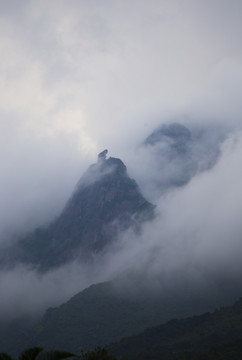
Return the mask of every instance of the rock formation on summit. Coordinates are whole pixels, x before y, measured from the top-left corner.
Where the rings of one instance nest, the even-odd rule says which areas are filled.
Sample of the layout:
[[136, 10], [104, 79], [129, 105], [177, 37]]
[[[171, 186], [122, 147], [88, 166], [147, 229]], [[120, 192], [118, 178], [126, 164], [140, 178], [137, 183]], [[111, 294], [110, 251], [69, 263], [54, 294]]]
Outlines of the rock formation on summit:
[[105, 150], [99, 153], [98, 156], [98, 160], [101, 159], [106, 159], [106, 154], [107, 156], [108, 151], [106, 148]]

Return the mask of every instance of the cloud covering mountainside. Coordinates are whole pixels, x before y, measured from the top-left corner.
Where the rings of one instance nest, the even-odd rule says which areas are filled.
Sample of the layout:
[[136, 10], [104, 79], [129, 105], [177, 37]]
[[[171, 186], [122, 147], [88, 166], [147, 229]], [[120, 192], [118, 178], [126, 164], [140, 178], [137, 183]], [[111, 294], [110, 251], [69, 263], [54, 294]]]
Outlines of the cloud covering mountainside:
[[[43, 274], [38, 273], [37, 269], [22, 265], [0, 273], [1, 285], [5, 291], [1, 297], [1, 307], [2, 315], [7, 316], [44, 310], [48, 306], [55, 305], [67, 300], [69, 296], [94, 282], [108, 280], [124, 274], [129, 275], [124, 282], [118, 282], [126, 289], [133, 286], [133, 281], [137, 282], [137, 275], [139, 279], [140, 289], [151, 292], [157, 292], [167, 294], [174, 293], [199, 291], [205, 298], [214, 292], [214, 296], [221, 296], [221, 301], [232, 300], [240, 295], [240, 283], [241, 265], [240, 261], [241, 245], [240, 237], [241, 231], [240, 215], [242, 200], [239, 195], [240, 181], [240, 170], [238, 165], [241, 154], [241, 136], [230, 134], [219, 148], [221, 152], [212, 168], [202, 172], [195, 173], [188, 183], [174, 187], [166, 193], [162, 191], [156, 202], [156, 215], [155, 219], [144, 224], [141, 233], [137, 234], [130, 229], [122, 233], [118, 241], [105, 247], [105, 251], [96, 257], [94, 264], [73, 262]], [[33, 293], [31, 298], [27, 297], [29, 292]], [[88, 183], [93, 184], [91, 178]]]

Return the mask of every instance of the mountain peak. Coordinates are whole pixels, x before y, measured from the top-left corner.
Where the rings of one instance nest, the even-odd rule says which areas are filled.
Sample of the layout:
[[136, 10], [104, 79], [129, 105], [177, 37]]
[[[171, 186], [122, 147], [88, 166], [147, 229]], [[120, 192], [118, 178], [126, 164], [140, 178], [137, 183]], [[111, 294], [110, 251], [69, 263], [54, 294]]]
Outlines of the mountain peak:
[[30, 263], [45, 271], [53, 267], [61, 266], [65, 263], [78, 258], [87, 260], [92, 259], [93, 255], [102, 252], [116, 240], [121, 232], [130, 228], [138, 231], [143, 221], [150, 220], [154, 217], [154, 206], [147, 201], [142, 195], [135, 181], [129, 177], [126, 166], [120, 159], [111, 157], [106, 158], [107, 150], [103, 150], [98, 156], [97, 162], [89, 167], [86, 172], [79, 181], [71, 197], [60, 215], [46, 228], [37, 229], [33, 232], [19, 241], [15, 260], [26, 263]]
[[107, 158], [106, 156], [108, 151], [105, 150], [99, 154], [96, 163], [91, 165], [83, 175], [78, 182], [77, 187], [75, 193], [79, 189], [89, 187], [98, 182], [105, 182], [111, 180], [112, 177], [119, 176], [128, 176], [126, 167], [122, 161], [118, 158], [111, 157]]

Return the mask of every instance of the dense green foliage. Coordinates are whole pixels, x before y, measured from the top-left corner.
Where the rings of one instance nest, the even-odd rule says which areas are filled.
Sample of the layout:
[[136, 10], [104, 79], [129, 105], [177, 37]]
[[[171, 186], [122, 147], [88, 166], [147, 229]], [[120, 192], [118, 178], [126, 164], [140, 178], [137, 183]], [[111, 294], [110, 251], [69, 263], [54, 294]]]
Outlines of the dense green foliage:
[[19, 357], [18, 360], [35, 360], [39, 353], [42, 352], [43, 349], [39, 347], [35, 347], [28, 349], [23, 352]]
[[[33, 347], [26, 350], [18, 357], [18, 360], [60, 360], [64, 359], [79, 360], [116, 360], [115, 356], [109, 354], [107, 350], [103, 348], [98, 347], [91, 351], [84, 352], [82, 351], [80, 355], [75, 355], [71, 353], [66, 352], [57, 350], [55, 351], [45, 351], [41, 348], [37, 347]], [[0, 360], [13, 360], [13, 358], [6, 353], [0, 353]]]
[[6, 353], [2, 352], [4, 353], [0, 353], [0, 360], [12, 360], [12, 357]]

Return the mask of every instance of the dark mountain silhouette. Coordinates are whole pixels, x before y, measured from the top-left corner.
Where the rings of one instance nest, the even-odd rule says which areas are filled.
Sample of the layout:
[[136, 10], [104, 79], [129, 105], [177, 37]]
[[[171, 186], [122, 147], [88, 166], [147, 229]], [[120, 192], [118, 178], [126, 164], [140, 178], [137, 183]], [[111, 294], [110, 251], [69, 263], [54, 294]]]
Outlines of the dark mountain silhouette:
[[108, 348], [118, 359], [126, 360], [141, 359], [139, 360], [147, 359], [158, 360], [162, 359], [167, 360], [192, 359], [196, 360], [209, 359], [231, 359], [236, 360], [242, 358], [242, 301], [240, 298], [234, 305], [217, 310], [213, 313], [206, 313], [202, 315], [180, 320], [172, 320], [163, 325], [151, 328], [139, 335], [121, 340], [119, 343], [110, 345]]
[[[217, 310], [213, 314], [207, 313], [200, 316], [192, 316], [196, 314], [202, 314], [206, 311], [213, 311], [224, 302], [219, 297], [215, 299], [207, 298], [202, 298], [200, 293], [167, 294], [163, 297], [153, 293], [128, 293], [125, 288], [120, 291], [119, 279], [91, 286], [72, 297], [69, 301], [59, 307], [48, 309], [42, 318], [34, 323], [27, 323], [26, 318], [16, 320], [8, 324], [0, 323], [0, 350], [16, 355], [25, 349], [34, 346], [40, 346], [48, 350], [57, 349], [79, 353], [80, 349], [87, 350], [99, 346], [106, 346], [110, 343], [134, 335], [108, 347], [109, 351], [121, 359], [144, 359], [149, 358], [149, 353], [151, 359], [173, 359], [173, 353], [208, 351], [214, 346], [223, 346], [228, 343], [242, 339], [242, 301], [238, 301], [235, 305]], [[138, 334], [148, 328], [152, 328], [140, 334]], [[171, 319], [176, 319], [167, 323]]]
[[78, 353], [81, 348], [85, 350], [100, 346], [104, 346], [125, 337], [137, 334], [149, 327], [161, 324], [173, 318], [182, 318], [214, 309], [219, 303], [218, 299], [205, 299], [200, 297], [200, 293], [188, 294], [159, 294], [144, 287], [141, 291], [137, 282], [133, 283], [133, 289], [124, 286], [123, 279], [117, 278], [111, 281], [93, 285], [78, 293], [65, 303], [58, 307], [48, 309], [42, 318], [33, 323], [29, 322], [25, 319], [15, 321], [9, 324], [0, 323], [0, 350], [8, 352], [15, 355], [27, 348], [37, 345], [49, 350], [58, 349]]
[[[15, 245], [2, 251], [0, 258], [1, 266], [11, 267], [18, 263], [30, 264], [42, 271], [47, 271], [51, 268], [60, 266], [73, 260], [79, 259], [89, 261], [102, 252], [117, 239], [119, 234], [131, 227], [137, 232], [144, 221], [151, 220], [154, 216], [154, 206], [143, 197], [135, 181], [128, 176], [126, 167], [120, 159], [112, 157], [108, 158], [106, 149], [98, 155], [97, 163], [89, 167], [78, 183], [74, 192], [61, 214], [47, 226], [39, 228], [22, 237]], [[150, 169], [153, 177], [150, 181], [159, 193], [163, 194], [170, 189], [187, 184], [197, 172], [207, 170], [215, 164], [220, 154], [219, 146], [223, 137], [222, 133], [211, 132], [200, 129], [189, 128], [177, 123], [161, 125], [148, 136], [143, 144], [147, 151], [151, 151], [156, 169]]]
[[126, 167], [120, 159], [111, 157], [106, 159], [107, 150], [99, 154], [97, 163], [89, 167], [86, 173], [80, 179], [73, 194], [61, 214], [47, 228], [39, 228], [23, 238], [13, 247], [6, 252], [2, 258], [2, 263], [9, 264], [20, 262], [35, 265], [41, 270], [47, 270], [53, 267], [60, 266], [67, 262], [79, 258], [86, 261], [91, 259], [93, 255], [101, 252], [115, 240], [121, 232], [131, 227], [136, 231], [139, 231], [141, 224], [145, 221], [154, 218], [154, 206], [144, 199], [135, 181], [128, 176]]

